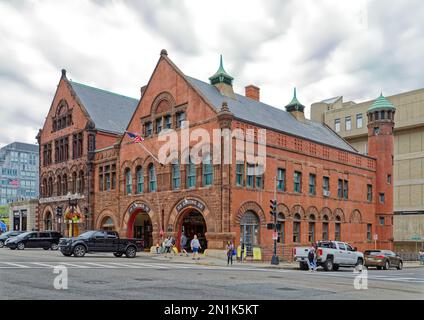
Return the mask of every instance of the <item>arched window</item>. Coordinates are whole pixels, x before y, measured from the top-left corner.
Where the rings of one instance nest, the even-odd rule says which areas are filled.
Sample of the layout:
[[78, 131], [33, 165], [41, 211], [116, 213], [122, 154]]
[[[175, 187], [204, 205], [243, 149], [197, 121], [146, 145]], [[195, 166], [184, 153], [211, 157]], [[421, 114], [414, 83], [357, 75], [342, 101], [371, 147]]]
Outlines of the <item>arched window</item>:
[[48, 190], [47, 180], [45, 177], [43, 180], [42, 191], [42, 193], [43, 197], [47, 197], [48, 195], [48, 193], [47, 188]]
[[74, 172], [72, 174], [72, 193], [75, 194], [77, 193], [77, 174], [78, 173]]
[[324, 215], [323, 219], [322, 228], [322, 240], [327, 241], [329, 240], [329, 219], [327, 215]]
[[144, 192], [144, 181], [143, 170], [141, 166], [140, 166], [136, 168], [137, 190], [137, 194], [140, 194]]
[[195, 188], [196, 186], [196, 166], [193, 162], [191, 158], [189, 159], [189, 163], [187, 166], [187, 188]]
[[111, 217], [105, 217], [102, 222], [101, 227], [102, 230], [109, 231], [114, 231], [115, 228], [114, 225], [113, 221]]
[[149, 173], [149, 191], [152, 192], [156, 192], [157, 190], [157, 184], [155, 168], [153, 164], [150, 164], [149, 167], [148, 171]]
[[51, 197], [53, 194], [53, 179], [51, 176], [48, 181], [48, 186], [47, 191], [48, 189], [47, 193], [48, 191], [48, 197]]
[[57, 176], [57, 196], [61, 196], [62, 194], [62, 180], [61, 176]]
[[132, 193], [132, 178], [131, 171], [128, 167], [125, 171], [125, 183], [126, 189], [125, 187], [125, 192], [127, 195], [131, 195]]
[[285, 236], [285, 216], [283, 213], [279, 213], [277, 217], [277, 224], [279, 224], [278, 240], [276, 241], [279, 243], [285, 244], [286, 241]]
[[243, 216], [241, 219], [240, 226], [241, 243], [244, 247], [248, 256], [253, 256], [253, 247], [259, 245], [259, 218], [254, 212], [248, 211]]
[[301, 216], [298, 214], [297, 213], [294, 217], [293, 226], [293, 242], [296, 243], [300, 243], [301, 227]]
[[213, 167], [211, 158], [210, 154], [206, 154], [203, 158], [203, 186], [211, 186], [213, 183]]
[[44, 230], [45, 230], [49, 231], [53, 229], [52, 226], [52, 214], [49, 212], [47, 212], [45, 216], [44, 225]]
[[78, 192], [79, 194], [83, 194], [85, 189], [85, 180], [84, 171], [81, 170], [79, 174], [78, 183]]
[[309, 216], [309, 226], [308, 239], [310, 243], [316, 242], [315, 241], [315, 219], [316, 221], [315, 214], [314, 216], [313, 214]]
[[176, 190], [180, 189], [181, 185], [180, 170], [180, 166], [178, 162], [172, 164], [172, 187], [175, 191]]
[[67, 174], [64, 174], [62, 184], [63, 182], [62, 193], [63, 195], [67, 195], [68, 191], [68, 181]]
[[341, 241], [341, 220], [340, 216], [338, 216], [336, 217], [335, 228], [335, 240], [337, 241]]

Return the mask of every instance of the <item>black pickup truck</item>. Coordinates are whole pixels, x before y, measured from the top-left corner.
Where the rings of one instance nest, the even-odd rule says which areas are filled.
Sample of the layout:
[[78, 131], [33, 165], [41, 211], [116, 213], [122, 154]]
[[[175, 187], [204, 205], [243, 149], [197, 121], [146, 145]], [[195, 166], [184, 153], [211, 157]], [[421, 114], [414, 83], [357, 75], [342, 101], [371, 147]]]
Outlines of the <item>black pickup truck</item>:
[[121, 257], [125, 254], [126, 258], [134, 258], [137, 251], [143, 251], [143, 240], [139, 239], [121, 239], [117, 232], [109, 231], [88, 231], [76, 237], [72, 238], [61, 238], [59, 244], [59, 249], [64, 256], [84, 257], [86, 253], [111, 252], [117, 257]]

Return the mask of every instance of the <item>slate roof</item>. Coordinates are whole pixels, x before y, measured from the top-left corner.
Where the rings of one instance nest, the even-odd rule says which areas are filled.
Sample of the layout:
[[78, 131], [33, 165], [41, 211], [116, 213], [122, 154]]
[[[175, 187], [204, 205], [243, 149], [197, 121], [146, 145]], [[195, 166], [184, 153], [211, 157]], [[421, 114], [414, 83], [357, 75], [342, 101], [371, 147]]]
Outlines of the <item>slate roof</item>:
[[95, 124], [96, 129], [103, 131], [114, 133], [123, 133], [126, 129], [130, 120], [137, 107], [139, 100], [89, 86], [75, 82], [69, 81], [70, 84]]
[[236, 118], [268, 128], [314, 141], [348, 151], [357, 153], [357, 151], [333, 131], [324, 124], [307, 120], [303, 122], [297, 121], [292, 115], [285, 111], [257, 101], [238, 94], [236, 94], [237, 100], [232, 99], [222, 95], [217, 88], [209, 84], [186, 75], [187, 82], [188, 81], [203, 94], [206, 99], [213, 105], [217, 111], [221, 111], [222, 102], [227, 101], [230, 110]]

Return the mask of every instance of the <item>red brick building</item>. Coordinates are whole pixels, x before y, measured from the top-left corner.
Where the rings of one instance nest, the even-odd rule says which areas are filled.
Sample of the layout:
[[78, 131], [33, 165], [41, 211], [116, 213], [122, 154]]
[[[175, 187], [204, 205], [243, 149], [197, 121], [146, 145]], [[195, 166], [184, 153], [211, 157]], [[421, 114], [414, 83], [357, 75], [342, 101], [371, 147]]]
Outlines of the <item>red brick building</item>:
[[[305, 245], [315, 240], [332, 239], [346, 241], [361, 249], [375, 247], [373, 234], [378, 234], [378, 247], [392, 248], [392, 226], [378, 226], [377, 216], [393, 214], [391, 174], [392, 170], [393, 138], [392, 132], [394, 107], [380, 102], [369, 114], [370, 142], [370, 156], [362, 155], [325, 125], [304, 119], [304, 109], [295, 96], [285, 111], [261, 103], [259, 87], [247, 86], [245, 96], [234, 93], [232, 85], [234, 79], [225, 72], [222, 63], [217, 73], [212, 76], [207, 83], [185, 75], [168, 57], [167, 51], [163, 50], [155, 69], [126, 128], [130, 132], [141, 132], [145, 140], [142, 147], [133, 143], [128, 136], [110, 135], [110, 139], [91, 150], [93, 156], [87, 156], [81, 164], [91, 168], [87, 182], [91, 187], [87, 204], [89, 213], [93, 214], [93, 228], [115, 229], [123, 236], [143, 238], [148, 246], [156, 244], [163, 234], [179, 237], [183, 231], [189, 238], [197, 233], [204, 248], [220, 250], [224, 248], [226, 241], [244, 242], [250, 255], [253, 247], [260, 247], [265, 258], [270, 255], [273, 247], [272, 232], [266, 228], [273, 220], [269, 212], [269, 204], [276, 191], [278, 204], [278, 220], [281, 227], [278, 242], [278, 254], [289, 258], [292, 246]], [[232, 162], [216, 164], [210, 160], [219, 154], [223, 161], [226, 144], [222, 143], [220, 149], [212, 148], [208, 154], [200, 154], [204, 161], [198, 165], [190, 162], [187, 155], [197, 144], [196, 138], [186, 136], [187, 129], [191, 133], [200, 128], [213, 135], [213, 129], [255, 130], [254, 139], [256, 148], [263, 128], [266, 129], [266, 169], [263, 174], [256, 170], [261, 165], [253, 161], [240, 161], [236, 155], [246, 151], [238, 147], [233, 136], [231, 148]], [[165, 142], [159, 141], [159, 134], [166, 129], [176, 129], [181, 150], [173, 163], [161, 165], [149, 153], [157, 154]], [[62, 78], [58, 91], [67, 96], [69, 82]], [[53, 138], [47, 123], [43, 131], [49, 131], [40, 143], [41, 147]], [[87, 124], [87, 119], [81, 116], [77, 127], [83, 130]], [[103, 141], [103, 130], [97, 130], [96, 140]], [[45, 181], [47, 171], [42, 169], [40, 181]], [[52, 106], [48, 119], [57, 111]], [[53, 106], [58, 104], [60, 100], [57, 93]], [[189, 128], [183, 128], [186, 119], [189, 123]], [[39, 212], [47, 212], [46, 205]], [[71, 170], [67, 164], [62, 170]]]
[[[37, 221], [37, 228], [41, 230], [60, 230], [66, 235], [77, 234], [87, 229], [93, 229], [92, 223], [94, 210], [94, 161], [95, 151], [113, 145], [123, 132], [137, 105], [137, 100], [74, 82], [67, 79], [64, 69], [44, 125], [37, 136], [40, 150], [40, 190], [39, 213]], [[70, 199], [75, 202], [75, 206], [69, 206]], [[62, 215], [56, 215], [61, 209]]]

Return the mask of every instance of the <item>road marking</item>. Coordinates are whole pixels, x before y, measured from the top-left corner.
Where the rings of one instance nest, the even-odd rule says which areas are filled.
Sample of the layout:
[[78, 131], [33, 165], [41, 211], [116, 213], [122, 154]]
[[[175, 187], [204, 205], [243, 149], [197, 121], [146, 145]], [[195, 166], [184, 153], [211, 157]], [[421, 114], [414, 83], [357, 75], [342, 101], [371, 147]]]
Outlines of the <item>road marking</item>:
[[133, 264], [114, 263], [110, 263], [110, 264], [115, 265], [122, 267], [129, 268], [139, 268], [141, 267]]
[[3, 263], [14, 267], [23, 268], [29, 268], [31, 267], [20, 264], [8, 262], [1, 262]]
[[60, 264], [59, 262], [59, 265], [72, 266], [70, 267], [79, 268], [91, 268], [88, 266], [78, 265], [74, 264], [61, 262]]
[[163, 266], [155, 264], [138, 263], [133, 263], [134, 265], [138, 265], [142, 266], [146, 268], [150, 268], [155, 269], [155, 268], [162, 269], [169, 269], [169, 266]]
[[53, 268], [57, 266], [54, 265], [50, 265], [42, 263], [34, 262], [29, 262], [32, 264], [41, 266], [49, 268]]
[[83, 263], [91, 265], [101, 268], [115, 268], [115, 269], [118, 267], [114, 266], [101, 264], [89, 262], [85, 262]]

